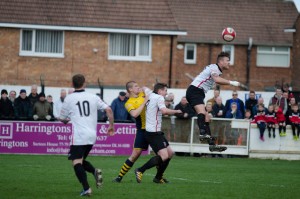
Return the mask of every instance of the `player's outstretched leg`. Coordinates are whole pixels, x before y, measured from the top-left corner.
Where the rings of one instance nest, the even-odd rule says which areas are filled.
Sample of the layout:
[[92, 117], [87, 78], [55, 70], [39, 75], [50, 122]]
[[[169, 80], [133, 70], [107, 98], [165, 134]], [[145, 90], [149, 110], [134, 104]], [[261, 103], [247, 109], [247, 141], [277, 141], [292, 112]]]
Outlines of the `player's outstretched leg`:
[[115, 182], [119, 183], [121, 182], [123, 177], [132, 167], [134, 163], [135, 162], [132, 162], [128, 159], [127, 159], [122, 166], [119, 173], [118, 177], [117, 177], [112, 181]]
[[103, 182], [102, 173], [101, 169], [96, 169], [89, 161], [83, 160], [83, 164], [82, 165], [85, 171], [86, 171], [93, 174], [96, 182], [96, 187], [98, 188], [102, 186]]

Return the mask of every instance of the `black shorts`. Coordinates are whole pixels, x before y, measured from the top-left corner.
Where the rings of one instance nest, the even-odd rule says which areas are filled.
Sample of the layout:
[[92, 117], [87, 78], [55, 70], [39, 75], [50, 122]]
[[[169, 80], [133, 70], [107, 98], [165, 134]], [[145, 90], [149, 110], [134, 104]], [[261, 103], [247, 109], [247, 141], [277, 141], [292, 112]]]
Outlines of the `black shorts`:
[[80, 158], [86, 159], [86, 158], [91, 150], [93, 146], [94, 145], [71, 145], [70, 148], [70, 150], [68, 154], [68, 158], [69, 160], [82, 159]]
[[190, 85], [187, 90], [186, 93], [186, 98], [190, 105], [193, 107], [196, 105], [198, 105], [203, 104], [204, 106], [204, 101], [205, 95], [204, 90], [200, 88], [198, 88], [192, 85]]
[[145, 136], [146, 132], [145, 129], [137, 129], [137, 131], [134, 142], [134, 148], [139, 149], [146, 150], [148, 149], [148, 145], [149, 145], [147, 141]]
[[157, 154], [158, 151], [162, 149], [166, 148], [170, 145], [165, 137], [163, 132], [146, 132], [146, 139], [149, 144], [154, 152]]

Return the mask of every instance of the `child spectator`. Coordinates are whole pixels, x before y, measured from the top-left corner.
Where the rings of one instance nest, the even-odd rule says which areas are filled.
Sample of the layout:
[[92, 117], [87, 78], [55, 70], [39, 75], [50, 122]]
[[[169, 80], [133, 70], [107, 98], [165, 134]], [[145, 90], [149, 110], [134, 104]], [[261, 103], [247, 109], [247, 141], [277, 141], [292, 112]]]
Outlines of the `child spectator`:
[[[289, 120], [291, 124], [292, 128], [293, 136], [293, 138], [296, 142], [299, 138], [300, 128], [299, 124], [300, 120], [300, 115], [299, 108], [297, 104], [293, 104], [295, 105], [292, 105], [292, 110], [289, 115]], [[295, 131], [296, 130], [297, 127], [297, 135]]]
[[243, 119], [250, 120], [251, 120], [251, 110], [247, 109], [245, 111], [245, 118]]
[[260, 134], [260, 140], [264, 141], [264, 132], [266, 128], [266, 123], [265, 110], [263, 105], [259, 104], [258, 106], [258, 110], [256, 115], [254, 115], [254, 119], [253, 122], [256, 123], [258, 128], [259, 128]]
[[286, 128], [285, 117], [283, 112], [279, 105], [276, 105], [274, 109], [276, 116], [277, 122], [279, 126], [279, 134], [281, 137], [286, 136]]
[[275, 132], [275, 125], [277, 124], [276, 115], [274, 111], [274, 105], [270, 104], [272, 105], [269, 105], [268, 110], [266, 114], [266, 118], [267, 126], [269, 134], [269, 137], [271, 137], [271, 128], [273, 132], [273, 138], [275, 138], [276, 137]]

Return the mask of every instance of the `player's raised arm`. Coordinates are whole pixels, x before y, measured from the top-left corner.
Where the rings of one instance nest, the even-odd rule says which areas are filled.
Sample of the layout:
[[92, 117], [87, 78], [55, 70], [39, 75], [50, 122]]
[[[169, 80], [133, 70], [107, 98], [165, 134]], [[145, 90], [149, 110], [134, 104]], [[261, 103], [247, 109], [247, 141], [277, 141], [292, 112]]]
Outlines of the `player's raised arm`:
[[229, 85], [236, 86], [236, 87], [240, 86], [240, 83], [236, 81], [233, 81], [227, 80], [217, 75], [212, 75], [213, 80], [214, 78], [215, 83], [223, 85]]

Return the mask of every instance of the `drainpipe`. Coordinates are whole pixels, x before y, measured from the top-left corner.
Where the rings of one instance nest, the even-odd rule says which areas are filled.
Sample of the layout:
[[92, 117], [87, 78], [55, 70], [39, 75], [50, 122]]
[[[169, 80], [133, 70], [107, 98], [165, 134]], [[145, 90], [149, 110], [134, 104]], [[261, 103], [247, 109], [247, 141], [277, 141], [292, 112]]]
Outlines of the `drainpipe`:
[[171, 86], [172, 81], [172, 73], [173, 57], [173, 34], [171, 37], [170, 50], [170, 54], [169, 69], [169, 75], [168, 79], [169, 79], [168, 85], [171, 89], [172, 85]]
[[253, 40], [252, 37], [249, 37], [249, 40], [247, 52], [247, 57], [246, 72], [246, 85], [249, 89], [250, 79], [250, 72], [251, 56], [251, 52]]

